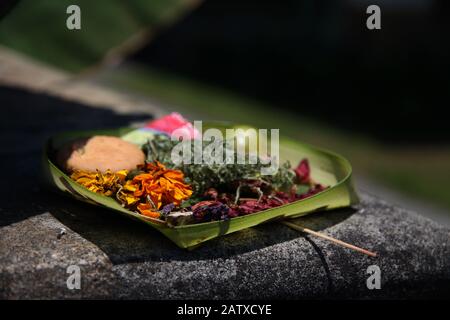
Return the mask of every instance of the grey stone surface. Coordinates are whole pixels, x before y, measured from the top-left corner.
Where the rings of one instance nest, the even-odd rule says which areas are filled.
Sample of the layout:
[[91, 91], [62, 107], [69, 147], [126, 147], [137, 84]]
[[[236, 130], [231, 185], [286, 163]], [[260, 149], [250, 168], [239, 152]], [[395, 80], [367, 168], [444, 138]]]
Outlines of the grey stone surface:
[[[55, 199], [54, 208], [2, 227], [0, 234], [0, 297], [5, 298], [148, 298], [156, 299], [200, 298], [373, 298], [444, 297], [449, 294], [450, 264], [450, 231], [422, 217], [389, 205], [371, 196], [363, 196], [363, 201], [357, 208], [315, 214], [300, 220], [302, 224], [338, 238], [375, 251], [380, 255], [375, 259], [334, 245], [320, 239], [305, 236], [278, 223], [271, 223], [239, 232], [211, 241], [192, 251], [179, 249], [160, 234], [146, 226], [117, 215], [113, 212], [92, 207], [71, 200]], [[66, 268], [73, 264], [80, 266], [82, 275], [81, 290], [69, 290], [66, 286]], [[367, 266], [377, 264], [382, 272], [381, 290], [368, 290], [366, 286]], [[65, 228], [67, 233], [58, 239], [61, 228]]]
[[104, 87], [97, 83], [90, 82], [84, 77], [78, 77], [59, 69], [41, 63], [16, 51], [11, 50], [5, 47], [0, 44], [0, 85], [19, 87], [23, 87], [35, 92], [55, 96], [68, 101], [74, 101], [99, 108], [106, 108], [123, 114], [133, 112], [142, 112], [151, 113], [156, 116], [160, 116], [164, 113], [163, 109], [155, 103], [149, 103], [148, 99], [144, 100], [127, 94], [123, 94]]
[[[142, 115], [120, 115], [104, 110], [98, 110], [44, 96], [31, 94], [14, 89], [0, 88], [0, 94], [12, 109], [2, 109], [0, 142], [4, 145], [0, 153], [5, 168], [0, 189], [3, 199], [0, 211], [0, 298], [120, 298], [171, 299], [190, 298], [194, 299], [211, 298], [223, 299], [244, 298], [441, 298], [450, 296], [450, 230], [423, 217], [391, 205], [369, 195], [363, 195], [361, 204], [354, 208], [315, 214], [300, 220], [303, 225], [378, 253], [378, 258], [371, 258], [319, 239], [304, 235], [278, 223], [269, 223], [213, 240], [192, 251], [180, 249], [150, 227], [128, 219], [113, 212], [88, 205], [45, 190], [38, 183], [39, 164], [41, 147], [47, 135], [76, 126], [84, 128], [122, 125], [132, 120], [142, 119]], [[366, 286], [367, 266], [379, 265], [381, 273], [381, 290], [368, 290]], [[81, 268], [81, 290], [69, 290], [66, 285], [68, 266], [74, 264]], [[62, 227], [67, 231], [60, 236]]]

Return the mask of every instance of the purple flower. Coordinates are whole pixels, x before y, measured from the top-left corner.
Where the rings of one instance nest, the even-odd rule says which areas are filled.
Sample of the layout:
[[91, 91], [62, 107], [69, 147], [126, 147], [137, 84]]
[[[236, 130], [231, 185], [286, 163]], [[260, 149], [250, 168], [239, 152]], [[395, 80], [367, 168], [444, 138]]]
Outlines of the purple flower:
[[226, 205], [220, 202], [216, 201], [202, 201], [192, 206], [194, 218], [199, 222], [216, 221], [221, 220], [225, 220], [230, 219], [228, 215], [231, 209]]

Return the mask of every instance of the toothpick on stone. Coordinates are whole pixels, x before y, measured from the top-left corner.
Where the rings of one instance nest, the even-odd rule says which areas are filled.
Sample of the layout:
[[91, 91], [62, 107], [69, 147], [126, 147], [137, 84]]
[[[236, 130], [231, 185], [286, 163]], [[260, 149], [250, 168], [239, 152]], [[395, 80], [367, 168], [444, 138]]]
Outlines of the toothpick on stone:
[[282, 221], [280, 222], [291, 228], [295, 230], [299, 231], [316, 236], [317, 237], [327, 240], [343, 247], [348, 248], [353, 250], [367, 255], [372, 257], [376, 257], [378, 255], [374, 252], [372, 252], [362, 248], [356, 246], [345, 242], [334, 238], [329, 236], [322, 233], [317, 232], [294, 223], [287, 221]]

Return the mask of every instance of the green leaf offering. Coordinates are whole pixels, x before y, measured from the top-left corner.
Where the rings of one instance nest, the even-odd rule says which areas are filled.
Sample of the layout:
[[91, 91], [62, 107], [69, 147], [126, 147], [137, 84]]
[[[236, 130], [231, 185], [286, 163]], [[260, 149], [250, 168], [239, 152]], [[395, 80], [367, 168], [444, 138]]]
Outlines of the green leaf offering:
[[[351, 181], [351, 167], [348, 161], [335, 153], [312, 147], [287, 138], [280, 137], [279, 155], [281, 166], [274, 176], [258, 176], [260, 165], [203, 166], [199, 164], [187, 164], [175, 165], [169, 161], [170, 151], [173, 147], [173, 142], [167, 139], [163, 139], [152, 131], [129, 128], [121, 128], [115, 130], [68, 132], [52, 137], [46, 145], [44, 156], [44, 168], [49, 184], [77, 199], [110, 209], [143, 222], [158, 230], [182, 248], [189, 248], [211, 239], [273, 220], [299, 217], [320, 210], [328, 210], [348, 206], [359, 202]], [[177, 212], [168, 219], [164, 220], [155, 219], [128, 209], [112, 197], [96, 193], [77, 183], [59, 167], [54, 159], [55, 152], [73, 139], [87, 138], [96, 135], [106, 135], [119, 137], [126, 141], [137, 144], [147, 151], [148, 162], [158, 160], [170, 168], [180, 169], [193, 187], [194, 196], [180, 206], [183, 207], [198, 206], [197, 199], [201, 196], [198, 191], [233, 181], [244, 174], [249, 175], [243, 178], [251, 179], [257, 178], [280, 190], [289, 188], [295, 175], [290, 167], [289, 163], [297, 163], [304, 158], [308, 160], [311, 177], [316, 184], [327, 187], [313, 192], [308, 196], [299, 200], [268, 209], [222, 220], [197, 223], [187, 223], [192, 217], [185, 212]], [[204, 127], [212, 127], [224, 131], [228, 129], [249, 128], [249, 126], [231, 125], [220, 123], [206, 123]], [[187, 224], [175, 225], [169, 222], [175, 217]], [[301, 194], [309, 190], [303, 185], [299, 185], [297, 193]], [[222, 209], [220, 205], [214, 208], [218, 212]]]
[[[203, 154], [202, 163], [182, 163], [177, 165], [172, 162], [171, 155], [173, 149], [180, 141], [172, 141], [169, 136], [162, 134], [155, 134], [154, 138], [149, 140], [142, 146], [147, 155], [147, 162], [159, 161], [167, 167], [177, 169], [183, 172], [189, 183], [193, 186], [194, 192], [194, 196], [198, 196], [206, 190], [213, 187], [229, 185], [239, 180], [245, 179], [249, 180], [256, 179], [263, 181], [274, 189], [281, 191], [286, 191], [290, 190], [294, 183], [295, 172], [292, 169], [289, 161], [282, 163], [275, 174], [271, 175], [261, 175], [261, 169], [265, 166], [260, 160], [253, 164], [247, 163], [239, 164], [231, 157], [228, 165], [225, 158], [221, 164], [216, 163], [206, 164], [213, 161], [213, 159], [207, 159], [208, 154]], [[226, 152], [227, 147], [226, 140], [216, 141], [220, 144], [220, 148], [224, 150], [223, 154], [226, 155], [234, 154], [232, 149], [230, 153]], [[195, 150], [195, 145], [190, 143], [190, 154], [194, 154]], [[202, 141], [202, 149], [210, 143], [206, 141]]]

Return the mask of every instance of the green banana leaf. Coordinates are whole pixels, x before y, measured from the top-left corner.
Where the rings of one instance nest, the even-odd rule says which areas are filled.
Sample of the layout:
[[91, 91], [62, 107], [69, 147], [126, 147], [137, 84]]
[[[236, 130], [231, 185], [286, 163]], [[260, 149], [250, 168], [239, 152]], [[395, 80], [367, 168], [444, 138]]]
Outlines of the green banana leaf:
[[[299, 217], [313, 212], [327, 210], [349, 206], [359, 202], [351, 178], [352, 169], [348, 161], [339, 155], [282, 137], [280, 137], [280, 157], [282, 161], [288, 160], [294, 164], [305, 158], [309, 160], [312, 178], [317, 182], [330, 187], [325, 190], [308, 198], [278, 207], [243, 216], [236, 217], [226, 221], [217, 221], [178, 226], [169, 226], [157, 220], [139, 214], [123, 208], [115, 199], [92, 192], [75, 182], [60, 169], [53, 160], [54, 152], [64, 144], [74, 139], [96, 135], [109, 135], [118, 136], [128, 141], [141, 145], [153, 137], [153, 133], [132, 128], [121, 128], [113, 130], [105, 130], [74, 132], [68, 132], [50, 138], [46, 145], [44, 152], [44, 171], [48, 183], [61, 191], [65, 192], [82, 201], [105, 207], [145, 223], [156, 229], [182, 248], [191, 248], [205, 241], [263, 223], [274, 220]], [[212, 127], [224, 130], [228, 128], [249, 128], [249, 126], [214, 123], [203, 123], [204, 129]]]

